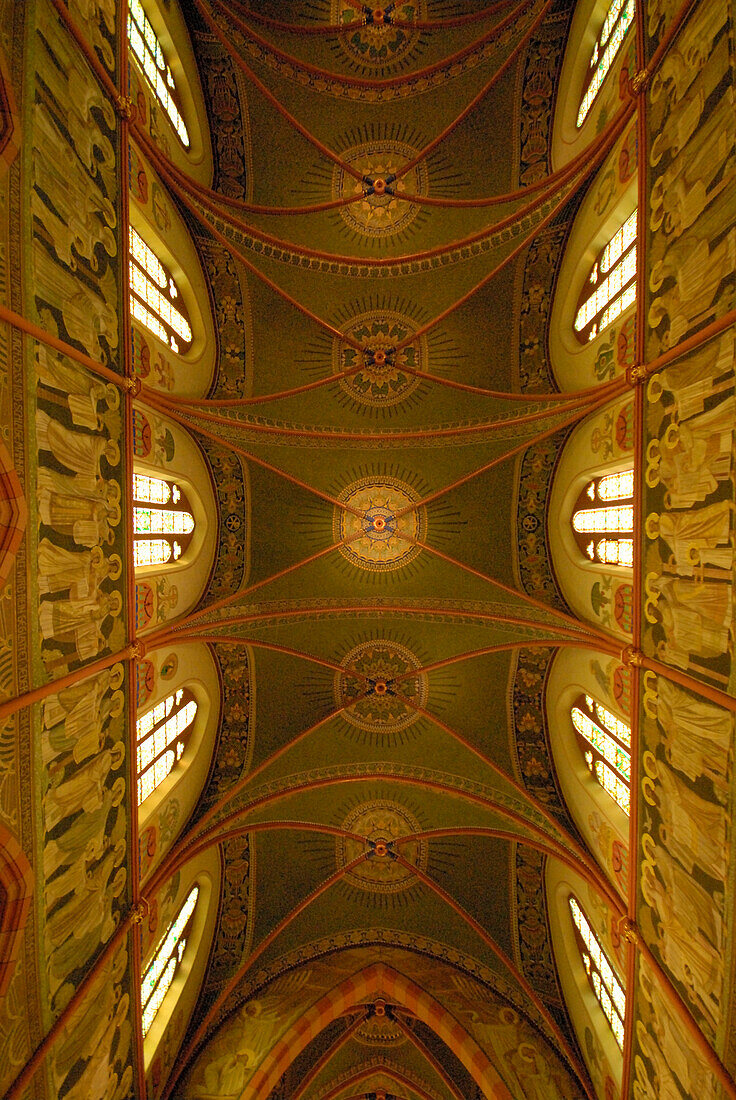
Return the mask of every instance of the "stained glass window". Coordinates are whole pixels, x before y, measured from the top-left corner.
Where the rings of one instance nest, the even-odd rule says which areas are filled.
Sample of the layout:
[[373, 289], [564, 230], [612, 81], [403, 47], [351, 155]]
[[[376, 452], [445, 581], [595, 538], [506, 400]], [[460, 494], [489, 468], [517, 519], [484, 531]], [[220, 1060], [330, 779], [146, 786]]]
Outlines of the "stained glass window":
[[197, 704], [192, 693], [185, 689], [179, 689], [139, 717], [136, 726], [137, 748], [138, 800], [139, 807], [168, 775], [185, 750], [187, 739], [197, 712]]
[[186, 548], [194, 531], [195, 522], [185, 495], [178, 485], [171, 481], [134, 472], [133, 479], [133, 501], [134, 567], [164, 565], [178, 560]]
[[619, 1048], [623, 1050], [625, 1007], [625, 994], [602, 947], [577, 900], [570, 895], [569, 903], [576, 936], [576, 940], [590, 984], [612, 1030]]
[[192, 332], [189, 320], [175, 281], [152, 250], [134, 228], [129, 226], [129, 260], [130, 304], [132, 317], [176, 352], [184, 351], [192, 342]]
[[190, 932], [199, 891], [195, 885], [190, 891], [178, 915], [169, 927], [142, 979], [141, 991], [142, 1025], [143, 1036], [146, 1036], [173, 981], [180, 964], [186, 948], [187, 937]]
[[612, 324], [624, 311], [634, 304], [636, 297], [637, 251], [637, 211], [635, 210], [619, 228], [595, 260], [580, 296], [573, 328], [579, 341], [584, 344], [592, 340]]
[[635, 0], [612, 0], [605, 18], [603, 25], [594, 45], [582, 92], [577, 121], [578, 129], [582, 126], [623, 42], [626, 32], [634, 20], [635, 10]]
[[174, 79], [170, 67], [167, 63], [162, 46], [139, 0], [130, 0], [128, 22], [128, 38], [131, 49], [156, 96], [166, 112], [183, 146], [188, 149], [190, 142], [188, 131], [182, 117]]
[[605, 564], [633, 567], [633, 541], [634, 519], [633, 499], [634, 481], [633, 468], [593, 479], [580, 494], [572, 514], [572, 527], [576, 541], [581, 551], [592, 561]]
[[590, 695], [581, 695], [571, 709], [571, 719], [587, 764], [591, 772], [603, 788], [628, 816], [630, 810], [631, 759], [630, 755], [631, 731], [628, 725]]

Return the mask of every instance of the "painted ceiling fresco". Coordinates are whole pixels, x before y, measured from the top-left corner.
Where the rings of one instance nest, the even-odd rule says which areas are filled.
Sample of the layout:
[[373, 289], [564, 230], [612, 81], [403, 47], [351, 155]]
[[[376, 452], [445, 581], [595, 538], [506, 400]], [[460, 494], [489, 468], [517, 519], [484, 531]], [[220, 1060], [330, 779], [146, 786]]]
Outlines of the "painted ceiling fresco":
[[[590, 0], [416, 0], [380, 5], [349, 0], [29, 0], [0, 4], [0, 579], [0, 1088], [10, 1100], [672, 1100], [736, 1098], [733, 1014], [734, 398], [734, 19], [721, 0], [594, 3]], [[617, 246], [635, 267], [613, 320], [573, 327]], [[609, 527], [601, 484], [610, 477], [619, 527]], [[573, 526], [594, 500], [597, 527]], [[576, 124], [583, 86], [590, 114]], [[611, 65], [595, 96], [597, 64]]]

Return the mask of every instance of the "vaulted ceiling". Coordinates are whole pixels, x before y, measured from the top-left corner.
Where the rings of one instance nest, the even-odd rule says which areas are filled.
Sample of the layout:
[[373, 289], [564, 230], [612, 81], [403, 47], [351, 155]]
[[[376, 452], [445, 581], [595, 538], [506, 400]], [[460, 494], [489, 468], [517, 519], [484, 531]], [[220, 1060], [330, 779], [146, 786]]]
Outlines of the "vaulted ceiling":
[[[524, 194], [513, 193], [548, 172], [551, 114], [571, 5], [420, 2], [390, 5], [392, 18], [442, 24], [417, 32], [375, 25], [328, 37], [316, 32], [354, 11], [350, 0], [191, 6], [188, 19], [208, 106], [215, 158], [214, 189], [233, 203], [182, 186], [158, 163], [196, 235], [229, 247], [247, 267], [248, 402], [182, 410], [177, 416], [203, 439], [223, 442], [243, 459], [249, 478], [249, 574], [241, 591], [224, 596], [217, 574], [185, 636], [211, 639], [225, 669], [248, 660], [251, 710], [246, 721], [238, 691], [225, 692], [221, 754], [247, 739], [247, 768], [205, 795], [188, 843], [207, 830], [224, 843], [225, 919], [238, 926], [216, 936], [208, 979], [173, 1076], [176, 1096], [253, 1093], [310, 1100], [384, 1094], [407, 1100], [451, 1100], [472, 1095], [578, 1097], [589, 1087], [554, 978], [543, 897], [543, 866], [550, 854], [584, 869], [591, 864], [550, 779], [540, 798], [520, 778], [512, 697], [520, 646], [543, 670], [555, 644], [594, 643], [595, 629], [573, 619], [557, 595], [547, 603], [529, 598], [518, 583], [517, 459], [536, 438], [554, 438], [593, 406], [545, 397], [552, 384], [537, 381], [519, 401], [520, 309], [529, 242], [549, 223], [564, 227], [595, 165]], [[520, 875], [525, 876], [544, 960], [530, 981], [519, 954]], [[256, 209], [331, 206], [286, 217]], [[401, 193], [443, 200], [437, 205], [408, 202]], [[220, 350], [238, 335], [220, 328]]]

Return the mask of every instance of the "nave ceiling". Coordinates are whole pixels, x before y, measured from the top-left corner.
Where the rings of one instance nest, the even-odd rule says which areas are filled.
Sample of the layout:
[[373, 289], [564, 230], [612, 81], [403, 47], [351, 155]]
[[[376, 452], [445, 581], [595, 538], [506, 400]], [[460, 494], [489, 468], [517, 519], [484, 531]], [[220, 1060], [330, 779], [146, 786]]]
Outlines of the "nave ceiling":
[[[558, 336], [576, 278], [640, 198], [638, 247], [665, 264], [657, 279], [637, 276], [640, 297], [682, 292], [681, 272], [644, 217], [657, 164], [637, 160], [660, 97], [632, 80], [647, 59], [666, 69], [666, 27], [701, 27], [684, 9], [638, 19], [579, 138], [563, 120], [577, 109], [580, 27], [605, 4], [429, 0], [368, 7], [374, 26], [327, 35], [357, 7], [351, 0], [162, 0], [150, 17], [165, 48], [179, 55], [174, 75], [190, 130], [187, 153], [134, 66], [123, 80], [121, 5], [36, 0], [0, 6], [13, 81], [26, 72], [20, 112], [31, 138], [7, 178], [34, 191], [22, 244], [33, 267], [6, 306], [57, 337], [57, 347], [25, 328], [31, 389], [27, 479], [58, 492], [77, 419], [62, 364], [104, 365], [87, 441], [101, 432], [96, 471], [124, 493], [108, 542], [124, 563], [107, 583], [101, 640], [88, 652], [44, 612], [17, 695], [120, 649], [120, 678], [98, 690], [123, 694], [99, 722], [119, 722], [128, 794], [85, 871], [87, 884], [107, 854], [126, 870], [100, 901], [112, 905], [104, 933], [91, 928], [88, 955], [68, 928], [61, 799], [79, 761], [53, 760], [49, 703], [34, 699], [34, 803], [20, 830], [41, 853], [35, 917], [53, 961], [46, 965], [26, 933], [23, 982], [40, 973], [38, 1017], [17, 1042], [11, 1098], [92, 1096], [146, 1095], [154, 1100], [389, 1100], [646, 1098], [666, 1093], [649, 1031], [646, 967], [664, 969], [672, 1013], [694, 1017], [693, 1059], [703, 1058], [702, 1098], [733, 1096], [728, 975], [710, 1000], [690, 984], [659, 938], [657, 905], [638, 883], [636, 847], [666, 842], [655, 715], [643, 689], [674, 667], [682, 690], [733, 712], [733, 632], [674, 658], [657, 582], [676, 576], [643, 512], [670, 508], [666, 479], [643, 478], [681, 422], [631, 368], [665, 353], [673, 336], [643, 304], [588, 346]], [[643, 731], [641, 761], [632, 749], [632, 801], [647, 767], [641, 815], [611, 817], [579, 792], [594, 779], [557, 734], [561, 712], [593, 692]], [[710, 507], [734, 511], [727, 424], [734, 381], [725, 320], [734, 304], [723, 188], [734, 171], [726, 140], [702, 219], [725, 275], [685, 335], [713, 329], [712, 410]], [[72, 309], [44, 265], [61, 260], [60, 228], [74, 217], [53, 205], [47, 144], [62, 92], [72, 97], [85, 84], [90, 151], [84, 167], [101, 191], [89, 256], [70, 230], [67, 268], [88, 287]], [[135, 716], [187, 673], [198, 701], [197, 761], [171, 797], [135, 807]], [[569, 517], [590, 477], [633, 466], [633, 569], [585, 572], [575, 558]], [[134, 326], [132, 352], [125, 354], [127, 224], [158, 242], [194, 334], [178, 357]], [[133, 470], [181, 484], [196, 527], [177, 570], [132, 570], [128, 483]], [[194, 882], [201, 889], [179, 1006], [143, 1043], [136, 985]], [[579, 896], [633, 1002], [627, 1012], [624, 1069], [612, 1033], [586, 1026], [599, 1007], [573, 953], [569, 895]], [[726, 851], [685, 870], [720, 909], [730, 861], [731, 754], [729, 750], [688, 786]], [[85, 1051], [65, 1008], [94, 966], [109, 976], [109, 1067]], [[700, 76], [699, 109], [715, 121], [734, 69], [731, 42], [727, 77]], [[21, 1068], [57, 1019], [69, 1017], [60, 1053]], [[113, 806], [116, 741], [98, 745], [108, 758], [95, 811]], [[697, 16], [720, 47], [734, 28], [704, 3]], [[84, 162], [73, 106], [58, 129]], [[713, 921], [730, 975], [730, 915]], [[704, 580], [723, 581], [725, 556], [705, 562]], [[30, 516], [48, 542], [50, 524], [41, 503]], [[45, 549], [31, 591], [43, 597]], [[110, 313], [84, 311], [94, 290]], [[105, 81], [131, 95], [121, 109]]]

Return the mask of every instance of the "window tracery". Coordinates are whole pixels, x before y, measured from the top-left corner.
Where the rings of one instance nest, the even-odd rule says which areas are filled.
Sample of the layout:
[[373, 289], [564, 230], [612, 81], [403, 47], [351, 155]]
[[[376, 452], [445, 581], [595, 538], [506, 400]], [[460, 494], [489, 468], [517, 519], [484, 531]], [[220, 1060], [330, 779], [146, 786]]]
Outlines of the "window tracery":
[[627, 309], [635, 303], [636, 296], [637, 252], [637, 209], [622, 223], [596, 258], [580, 296], [574, 322], [574, 328], [577, 339], [584, 344], [592, 340], [605, 330]]
[[635, 0], [612, 0], [607, 12], [602, 28], [595, 42], [583, 87], [577, 119], [577, 128], [582, 126], [622, 45], [625, 34], [635, 17]]
[[580, 695], [571, 709], [571, 719], [587, 764], [591, 772], [606, 792], [628, 816], [630, 811], [631, 759], [630, 755], [631, 733], [630, 727], [602, 704], [589, 695]]
[[191, 540], [195, 523], [186, 495], [175, 482], [137, 473], [133, 474], [133, 502], [134, 564], [136, 568], [154, 565], [163, 565], [178, 561]]
[[128, 39], [131, 48], [154, 93], [166, 112], [183, 146], [188, 149], [190, 144], [189, 134], [183, 119], [173, 76], [160, 42], [139, 0], [131, 0], [129, 7], [128, 28]]
[[601, 945], [576, 898], [570, 895], [569, 902], [578, 947], [590, 984], [611, 1028], [619, 1048], [623, 1050], [624, 1036], [625, 994]]
[[581, 493], [573, 510], [572, 527], [576, 542], [583, 554], [593, 562], [629, 567], [633, 567], [633, 544], [634, 510], [633, 506], [634, 478], [633, 469], [626, 469], [617, 473], [594, 478]]
[[181, 964], [191, 927], [200, 889], [195, 885], [190, 891], [178, 915], [169, 927], [163, 940], [143, 977], [141, 987], [142, 1027], [143, 1037], [147, 1035]]
[[186, 688], [174, 692], [138, 718], [136, 726], [138, 786], [138, 806], [142, 805], [145, 801], [170, 773], [185, 751], [188, 737], [198, 709], [197, 703], [192, 693]]
[[192, 329], [176, 283], [154, 251], [131, 224], [129, 228], [129, 262], [130, 306], [132, 317], [177, 353], [186, 350], [192, 342]]

